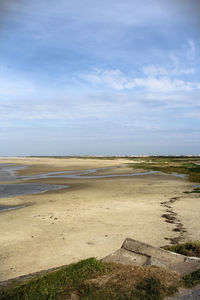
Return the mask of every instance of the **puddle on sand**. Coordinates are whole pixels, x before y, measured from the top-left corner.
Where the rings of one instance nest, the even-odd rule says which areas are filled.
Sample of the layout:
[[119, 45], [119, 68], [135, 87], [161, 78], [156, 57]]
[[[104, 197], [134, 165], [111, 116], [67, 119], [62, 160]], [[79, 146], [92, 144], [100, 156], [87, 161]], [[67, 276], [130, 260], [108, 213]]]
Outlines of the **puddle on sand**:
[[123, 174], [115, 174], [97, 175], [100, 171], [107, 170], [111, 170], [116, 168], [117, 167], [103, 168], [99, 168], [83, 170], [60, 171], [55, 172], [51, 172], [40, 174], [33, 175], [29, 176], [22, 176], [16, 175], [16, 171], [26, 168], [26, 166], [18, 166], [4, 165], [0, 164], [0, 181], [6, 181], [27, 180], [41, 179], [54, 178], [58, 178], [79, 179], [90, 179], [99, 178], [120, 177], [141, 176], [157, 173], [157, 171], [152, 171], [138, 172]]
[[7, 211], [14, 210], [26, 207], [26, 205], [18, 205], [12, 206], [0, 205], [0, 213], [3, 212]]
[[16, 175], [16, 172], [20, 170], [26, 169], [28, 167], [26, 166], [19, 166], [12, 164], [1, 164], [0, 162], [0, 181], [13, 181], [17, 180], [19, 176]]
[[[38, 174], [30, 176], [23, 176], [17, 175], [17, 171], [27, 168], [27, 166], [20, 166], [12, 164], [0, 164], [0, 182], [12, 181], [16, 181], [23, 180], [23, 183], [7, 184], [0, 184], [0, 198], [10, 197], [12, 196], [36, 194], [41, 193], [52, 190], [64, 189], [70, 187], [67, 185], [58, 185], [38, 183], [24, 183], [24, 180], [42, 179], [51, 178], [57, 178], [80, 179], [94, 179], [116, 177], [122, 177], [143, 176], [158, 173], [158, 171], [154, 171], [150, 170], [151, 171], [138, 172], [123, 174], [110, 174], [98, 175], [98, 172], [105, 170], [111, 170], [117, 168], [115, 167], [103, 168], [99, 168], [83, 170], [60, 171], [56, 172], [50, 172], [42, 174]], [[175, 173], [171, 173], [170, 175], [175, 176], [182, 178], [184, 178], [188, 175]]]
[[[77, 171], [77, 174], [65, 174], [68, 172], [56, 172], [53, 174], [48, 173], [40, 175], [38, 175], [43, 177], [36, 177], [39, 178], [59, 178], [78, 179], [93, 179], [102, 178], [119, 177], [123, 177], [140, 176], [153, 174], [158, 172], [156, 171], [138, 172], [134, 173], [120, 174], [115, 174], [97, 175], [87, 175], [90, 174], [94, 174], [99, 172], [100, 171], [105, 170], [106, 169], [104, 168], [100, 169], [90, 169], [83, 171]], [[35, 178], [27, 178], [30, 179], [37, 179]], [[112, 168], [106, 168], [107, 169], [114, 169]]]
[[173, 173], [172, 173], [170, 173], [170, 175], [182, 178], [185, 178], [189, 175], [185, 174]]
[[55, 190], [62, 189], [70, 187], [66, 185], [53, 185], [49, 184], [31, 183], [20, 183], [18, 184], [0, 184], [0, 198], [4, 198], [14, 196], [22, 195], [26, 195], [37, 194], [52, 190]]
[[[79, 170], [63, 171], [51, 172], [40, 174], [33, 175], [29, 176], [22, 176], [16, 175], [16, 171], [26, 168], [26, 166], [1, 166], [1, 163], [0, 166], [0, 181], [26, 180], [40, 179], [55, 178], [81, 179], [107, 178], [114, 177], [122, 177], [141, 176], [153, 174], [158, 173], [158, 171], [153, 171], [153, 170], [141, 172], [137, 172], [124, 174], [111, 174], [97, 175], [100, 171], [112, 169], [116, 168], [117, 167], [103, 168], [99, 168], [83, 170], [83, 171]], [[172, 173], [170, 175], [182, 178], [185, 178], [187, 175], [184, 174]]]
[[[0, 184], [0, 198], [10, 197], [13, 196], [26, 195], [37, 194], [52, 190], [64, 189], [70, 187], [67, 185], [43, 184], [44, 183], [16, 183], [14, 184]], [[30, 179], [29, 177], [21, 176], [17, 175], [16, 172], [23, 169], [27, 168], [27, 166], [19, 166], [11, 164], [0, 164], [0, 181], [4, 182], [9, 181], [14, 181], [19, 180]], [[38, 178], [37, 174], [36, 176], [33, 176], [33, 180], [34, 179]]]

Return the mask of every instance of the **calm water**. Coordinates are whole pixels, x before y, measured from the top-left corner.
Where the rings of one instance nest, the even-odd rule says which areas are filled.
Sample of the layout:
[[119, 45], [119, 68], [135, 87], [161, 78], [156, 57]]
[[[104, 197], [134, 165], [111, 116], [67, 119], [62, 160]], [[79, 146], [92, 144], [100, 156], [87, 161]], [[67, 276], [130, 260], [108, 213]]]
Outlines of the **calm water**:
[[52, 190], [56, 190], [69, 187], [66, 185], [57, 185], [34, 183], [18, 183], [16, 184], [0, 184], [0, 198], [2, 198], [14, 196], [30, 194], [35, 194], [42, 193], [46, 191]]
[[[77, 170], [67, 171], [50, 172], [46, 173], [33, 175], [29, 176], [20, 176], [15, 173], [19, 170], [27, 168], [26, 166], [16, 166], [10, 165], [0, 164], [0, 181], [6, 181], [27, 180], [38, 179], [55, 178], [59, 178], [80, 179], [86, 179], [99, 178], [120, 177], [141, 176], [157, 173], [157, 171], [150, 171], [133, 173], [121, 174], [114, 174], [98, 175], [99, 170], [100, 171], [107, 170], [117, 168], [115, 167], [109, 168], [89, 169], [82, 171]], [[96, 175], [91, 175], [94, 174]]]
[[14, 210], [21, 208], [27, 207], [24, 205], [20, 205], [12, 206], [0, 205], [0, 213], [5, 211]]
[[[116, 167], [108, 168], [90, 169], [82, 171], [77, 170], [57, 172], [50, 172], [42, 174], [38, 174], [30, 176], [21, 176], [17, 174], [17, 171], [27, 168], [26, 166], [20, 166], [12, 164], [0, 164], [0, 182], [4, 182], [0, 186], [0, 198], [16, 196], [20, 195], [37, 194], [52, 190], [56, 190], [70, 187], [67, 185], [60, 185], [37, 183], [29, 183], [24, 182], [26, 180], [38, 179], [51, 178], [57, 178], [80, 179], [87, 179], [117, 177], [124, 177], [141, 176], [153, 174], [158, 173], [157, 171], [153, 171], [139, 172], [124, 174], [110, 174], [102, 175], [98, 174], [100, 171], [117, 168]], [[0, 211], [2, 211], [24, 207], [25, 206], [12, 206], [14, 207], [6, 206], [0, 206]], [[177, 176], [183, 178], [186, 176], [184, 174], [180, 174], [172, 173], [171, 176]], [[18, 181], [12, 184], [11, 183], [7, 184], [5, 183], [9, 181]], [[22, 180], [23, 182], [18, 182]]]
[[[55, 185], [51, 184], [35, 183], [22, 183], [6, 184], [6, 181], [17, 181], [26, 179], [30, 179], [24, 176], [19, 176], [15, 173], [18, 171], [26, 168], [26, 166], [17, 166], [10, 164], [0, 164], [0, 181], [4, 183], [0, 185], [0, 198], [4, 198], [21, 195], [37, 194], [45, 192], [51, 190], [56, 190], [66, 188], [70, 186], [66, 185]], [[26, 207], [24, 206], [26, 205], [16, 205], [12, 206], [6, 205], [0, 205], [0, 212], [5, 212], [5, 211], [17, 209]]]

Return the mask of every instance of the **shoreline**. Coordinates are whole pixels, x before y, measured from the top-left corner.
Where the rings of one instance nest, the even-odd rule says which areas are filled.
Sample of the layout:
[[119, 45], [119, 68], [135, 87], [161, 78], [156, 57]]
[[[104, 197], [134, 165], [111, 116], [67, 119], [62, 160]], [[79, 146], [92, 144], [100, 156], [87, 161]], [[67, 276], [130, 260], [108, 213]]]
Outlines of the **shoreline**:
[[[128, 236], [156, 246], [162, 246], [167, 244], [166, 237], [175, 238], [178, 232], [173, 231], [174, 225], [166, 222], [161, 216], [165, 213], [165, 208], [161, 206], [161, 202], [165, 202], [174, 197], [180, 197], [180, 201], [174, 202], [173, 207], [186, 230], [182, 239], [198, 239], [200, 232], [198, 223], [195, 219], [200, 208], [199, 202], [196, 195], [182, 193], [191, 187], [192, 183], [177, 177], [162, 173], [158, 173], [149, 175], [128, 177], [114, 177], [97, 179], [93, 178], [83, 180], [79, 179], [54, 178], [38, 180], [42, 183], [71, 185], [69, 189], [46, 192], [42, 194], [26, 195], [0, 199], [0, 205], [5, 204], [5, 200], [10, 205], [25, 205], [30, 202], [34, 204], [21, 209], [8, 211], [1, 214], [0, 223], [0, 241], [1, 245], [0, 254], [1, 260], [0, 281], [50, 268], [68, 264], [90, 257], [102, 258], [120, 247], [123, 240]], [[73, 168], [78, 169], [119, 166], [114, 172], [132, 172], [131, 168], [127, 167], [128, 160], [112, 160], [58, 159], [37, 159], [37, 165], [35, 159], [30, 158], [28, 162], [20, 159], [20, 163], [26, 164], [28, 168], [20, 171], [20, 173], [40, 173], [46, 170], [50, 172]], [[101, 173], [109, 174], [109, 170], [105, 170]]]

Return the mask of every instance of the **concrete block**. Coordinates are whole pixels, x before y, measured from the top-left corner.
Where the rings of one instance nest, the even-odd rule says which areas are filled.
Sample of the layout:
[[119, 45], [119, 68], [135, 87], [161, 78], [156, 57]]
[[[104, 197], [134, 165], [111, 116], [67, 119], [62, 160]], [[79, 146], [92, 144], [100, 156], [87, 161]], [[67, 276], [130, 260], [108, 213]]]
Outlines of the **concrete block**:
[[190, 258], [183, 255], [178, 254], [159, 248], [143, 243], [133, 239], [127, 238], [122, 245], [122, 247], [118, 250], [104, 258], [102, 260], [106, 262], [113, 262], [125, 264], [145, 266], [143, 265], [152, 265], [166, 268], [171, 270], [176, 271], [183, 275], [187, 274], [200, 268], [200, 258]]

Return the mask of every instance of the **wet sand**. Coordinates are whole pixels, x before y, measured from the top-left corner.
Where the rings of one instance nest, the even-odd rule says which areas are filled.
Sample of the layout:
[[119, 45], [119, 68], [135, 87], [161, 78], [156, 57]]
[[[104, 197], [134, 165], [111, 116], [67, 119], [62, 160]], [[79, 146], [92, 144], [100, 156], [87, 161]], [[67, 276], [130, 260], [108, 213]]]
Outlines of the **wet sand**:
[[[178, 197], [178, 201], [173, 204], [173, 208], [186, 229], [182, 237], [183, 240], [192, 239], [199, 239], [200, 231], [199, 226], [200, 202], [195, 194], [183, 194], [184, 191], [191, 189], [192, 183], [186, 181], [185, 179], [160, 173], [141, 176], [79, 179], [59, 178], [47, 178], [30, 181], [48, 184], [58, 184], [70, 186], [69, 188], [32, 195], [23, 195], [0, 199], [0, 205], [24, 205], [27, 207], [0, 213], [0, 281], [29, 273], [77, 261], [84, 258], [93, 257], [101, 258], [118, 249], [126, 237], [131, 237], [156, 246], [161, 246], [170, 242], [166, 238], [176, 237], [178, 233], [173, 230], [175, 225], [167, 222], [161, 216], [165, 213], [165, 209], [160, 203], [169, 201], [173, 197]], [[10, 159], [2, 158], [0, 163], [14, 163], [29, 166], [19, 171], [20, 175], [29, 175], [60, 171], [83, 170], [98, 168], [118, 167], [109, 172], [109, 169], [98, 171], [102, 174], [126, 174], [134, 171], [125, 165], [131, 161], [123, 159], [110, 160], [96, 159], [76, 159], [72, 158], [64, 159], [36, 158], [14, 158]], [[33, 205], [26, 206], [29, 202]]]

